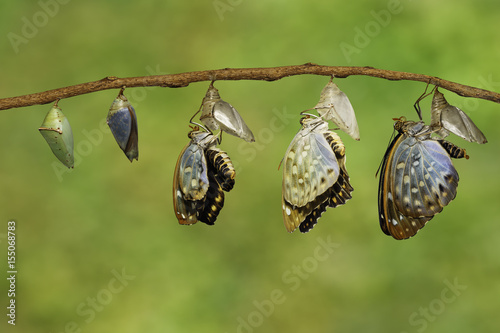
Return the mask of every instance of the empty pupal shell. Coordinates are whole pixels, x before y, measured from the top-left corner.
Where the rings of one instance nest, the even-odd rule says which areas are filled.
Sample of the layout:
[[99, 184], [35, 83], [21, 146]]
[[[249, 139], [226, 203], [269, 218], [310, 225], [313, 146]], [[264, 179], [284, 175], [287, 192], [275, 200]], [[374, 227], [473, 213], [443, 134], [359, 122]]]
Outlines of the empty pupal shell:
[[42, 135], [46, 140], [55, 156], [66, 166], [69, 168], [74, 168], [74, 153], [73, 155], [74, 144], [72, 130], [68, 120], [64, 115], [59, 107], [58, 108], [57, 101], [47, 114], [39, 130]]
[[132, 162], [133, 159], [138, 160], [138, 140], [137, 119], [135, 111], [128, 100], [123, 94], [123, 88], [117, 97], [113, 102], [107, 116], [107, 123], [111, 130], [116, 141], [127, 157]]
[[202, 105], [202, 113], [199, 119], [212, 131], [218, 130], [219, 128], [223, 131], [229, 134], [240, 138], [248, 142], [254, 142], [255, 140], [252, 132], [246, 124], [236, 109], [231, 105], [221, 99], [218, 91], [211, 83], [203, 100]]
[[449, 104], [444, 97], [444, 95], [436, 89], [433, 97], [431, 109], [431, 127], [434, 129], [440, 129], [437, 133], [446, 138], [448, 131], [470, 142], [476, 142], [483, 145], [487, 140], [484, 135], [467, 115], [460, 109]]
[[334, 123], [343, 131], [350, 135], [354, 139], [359, 141], [360, 138], [358, 125], [353, 108], [346, 94], [339, 89], [337, 85], [330, 80], [326, 86], [323, 89], [320, 95], [320, 99], [318, 103], [314, 108], [323, 119], [332, 121]]

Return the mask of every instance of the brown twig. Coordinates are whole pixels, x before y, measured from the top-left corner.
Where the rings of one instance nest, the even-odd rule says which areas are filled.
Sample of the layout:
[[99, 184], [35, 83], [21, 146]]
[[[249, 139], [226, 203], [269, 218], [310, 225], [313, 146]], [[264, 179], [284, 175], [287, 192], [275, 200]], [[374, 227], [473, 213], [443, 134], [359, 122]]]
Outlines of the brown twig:
[[337, 78], [344, 78], [354, 75], [363, 75], [392, 80], [410, 80], [428, 83], [453, 92], [461, 96], [478, 98], [500, 103], [500, 94], [495, 92], [460, 84], [435, 77], [421, 74], [378, 69], [371, 67], [325, 66], [310, 63], [302, 65], [262, 68], [230, 68], [182, 73], [176, 74], [121, 78], [109, 76], [100, 80], [27, 95], [0, 99], [0, 110], [50, 103], [58, 99], [62, 99], [108, 89], [115, 89], [123, 87], [143, 87], [148, 86], [171, 87], [184, 87], [194, 82], [218, 80], [254, 80], [275, 81], [289, 76], [309, 74], [329, 76], [333, 75]]

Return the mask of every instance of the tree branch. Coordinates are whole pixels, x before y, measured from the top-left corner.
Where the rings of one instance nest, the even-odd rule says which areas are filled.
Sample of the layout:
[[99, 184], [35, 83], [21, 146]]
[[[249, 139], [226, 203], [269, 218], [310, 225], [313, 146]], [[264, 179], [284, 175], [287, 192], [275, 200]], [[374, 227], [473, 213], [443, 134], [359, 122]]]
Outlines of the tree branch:
[[460, 84], [435, 77], [421, 74], [378, 69], [371, 67], [325, 66], [310, 63], [302, 65], [262, 68], [230, 68], [174, 74], [137, 77], [121, 78], [110, 76], [97, 81], [89, 82], [27, 95], [0, 99], [0, 110], [51, 103], [58, 99], [62, 99], [109, 89], [118, 89], [124, 86], [131, 87], [157, 86], [162, 87], [185, 87], [194, 82], [218, 80], [255, 80], [274, 81], [290, 76], [307, 74], [329, 76], [333, 75], [338, 78], [344, 78], [354, 75], [363, 75], [392, 80], [407, 80], [425, 82], [453, 92], [461, 96], [478, 98], [500, 103], [500, 94], [495, 92]]

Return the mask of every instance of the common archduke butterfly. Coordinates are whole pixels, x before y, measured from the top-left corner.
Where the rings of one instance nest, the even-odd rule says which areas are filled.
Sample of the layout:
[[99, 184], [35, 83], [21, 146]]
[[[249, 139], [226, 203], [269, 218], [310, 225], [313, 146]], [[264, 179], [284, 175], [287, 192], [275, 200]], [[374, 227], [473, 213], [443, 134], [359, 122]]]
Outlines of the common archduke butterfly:
[[422, 122], [407, 121], [404, 116], [396, 120], [394, 127], [398, 134], [391, 143], [384, 156], [380, 175], [378, 197], [379, 221], [384, 233], [398, 239], [406, 239], [415, 235], [430, 220], [456, 197], [459, 176], [450, 158], [468, 158], [466, 151], [445, 140], [431, 138], [432, 130]]
[[201, 131], [196, 127], [187, 135], [191, 140], [181, 152], [176, 165], [173, 182], [173, 195], [174, 211], [180, 224], [195, 224], [198, 220], [212, 226], [224, 204], [224, 191], [229, 192], [234, 186], [235, 171], [229, 156], [223, 151], [216, 147], [218, 137], [209, 132]]
[[352, 187], [349, 182], [349, 178], [345, 165], [345, 147], [337, 134], [328, 128], [328, 123], [319, 117], [309, 115], [301, 119], [302, 128], [293, 139], [286, 152], [284, 158], [282, 192], [282, 208], [285, 227], [288, 232], [292, 232], [298, 227], [302, 234], [312, 229], [323, 212], [329, 207], [335, 207], [343, 204], [351, 198]]

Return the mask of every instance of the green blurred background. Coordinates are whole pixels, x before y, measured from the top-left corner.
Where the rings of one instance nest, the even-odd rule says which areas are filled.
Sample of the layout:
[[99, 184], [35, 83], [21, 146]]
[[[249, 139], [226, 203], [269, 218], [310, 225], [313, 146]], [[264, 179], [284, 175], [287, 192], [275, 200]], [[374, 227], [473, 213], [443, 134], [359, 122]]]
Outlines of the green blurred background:
[[[17, 224], [17, 326], [6, 324], [7, 286], [5, 278], [0, 285], [1, 331], [36, 332], [361, 332], [497, 332], [500, 303], [499, 142], [500, 106], [492, 102], [465, 98], [443, 91], [449, 102], [465, 110], [490, 140], [486, 145], [471, 144], [453, 135], [450, 140], [466, 149], [471, 159], [454, 161], [461, 178], [456, 199], [411, 240], [397, 241], [381, 233], [377, 216], [377, 170], [392, 132], [392, 117], [416, 118], [412, 105], [426, 86], [420, 82], [400, 82], [357, 76], [335, 81], [349, 97], [357, 113], [362, 141], [356, 142], [342, 132], [348, 155], [347, 166], [354, 189], [353, 199], [344, 206], [328, 210], [309, 234], [287, 233], [282, 223], [280, 160], [299, 127], [299, 111], [315, 106], [328, 77], [296, 76], [274, 82], [242, 81], [215, 83], [223, 98], [237, 108], [253, 131], [258, 142], [251, 144], [227, 135], [220, 148], [227, 150], [238, 170], [235, 188], [229, 193], [215, 226], [179, 226], [172, 208], [172, 176], [179, 152], [187, 144], [188, 120], [198, 108], [209, 82], [196, 83], [182, 89], [140, 88], [124, 90], [138, 113], [140, 162], [129, 163], [103, 122], [118, 89], [70, 98], [59, 103], [72, 125], [78, 164], [71, 172], [64, 171], [37, 130], [51, 105], [8, 110], [0, 112], [0, 239], [2, 276], [6, 276], [6, 222], [13, 218]], [[236, 67], [265, 67], [304, 64], [367, 66], [432, 75], [468, 85], [500, 91], [500, 7], [497, 1], [228, 1], [70, 1], [64, 4], [45, 0], [2, 3], [0, 7], [0, 97], [11, 97], [100, 79], [110, 75], [125, 77]], [[356, 47], [355, 53], [345, 54], [340, 45]], [[14, 34], [25, 40], [14, 46], [9, 39]], [[28, 22], [37, 24], [34, 31], [24, 27]], [[421, 106], [429, 111], [429, 98]]]

